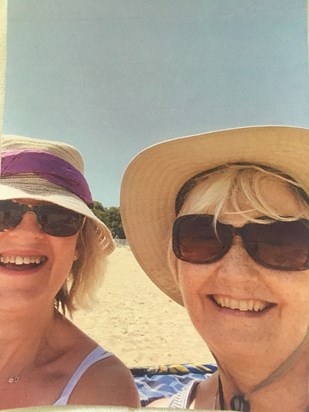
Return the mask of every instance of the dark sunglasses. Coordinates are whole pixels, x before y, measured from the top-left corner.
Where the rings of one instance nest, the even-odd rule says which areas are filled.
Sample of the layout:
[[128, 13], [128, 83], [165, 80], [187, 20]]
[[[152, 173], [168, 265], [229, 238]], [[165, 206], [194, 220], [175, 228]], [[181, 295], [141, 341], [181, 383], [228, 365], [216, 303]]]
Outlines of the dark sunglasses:
[[253, 260], [265, 267], [278, 270], [295, 271], [305, 270], [309, 268], [309, 221], [305, 219], [290, 222], [284, 221], [277, 221], [267, 224], [249, 223], [240, 228], [236, 228], [231, 225], [225, 224], [218, 222], [214, 225], [214, 217], [210, 215], [185, 215], [177, 218], [174, 223], [173, 230], [173, 251], [177, 258], [187, 262], [201, 264], [208, 264], [219, 260], [228, 252], [232, 245], [233, 237], [237, 235], [241, 237], [245, 248], [247, 252]]
[[64, 237], [72, 236], [78, 232], [82, 225], [83, 221], [83, 216], [75, 212], [60, 206], [53, 204], [47, 204], [35, 206], [29, 206], [25, 204], [14, 202], [10, 200], [0, 201], [0, 232], [13, 229], [21, 222], [25, 213], [32, 212], [36, 215], [37, 221], [44, 232], [51, 236]]

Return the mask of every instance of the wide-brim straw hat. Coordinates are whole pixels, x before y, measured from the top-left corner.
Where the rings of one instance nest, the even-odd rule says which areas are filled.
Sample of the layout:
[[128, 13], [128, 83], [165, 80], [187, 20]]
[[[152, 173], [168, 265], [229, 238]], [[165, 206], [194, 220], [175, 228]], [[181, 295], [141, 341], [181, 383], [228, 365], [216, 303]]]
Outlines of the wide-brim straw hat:
[[106, 255], [110, 254], [116, 248], [110, 231], [104, 223], [94, 215], [91, 209], [92, 201], [90, 190], [84, 175], [84, 163], [80, 152], [74, 147], [62, 142], [11, 135], [6, 135], [1, 138], [0, 148], [1, 158], [0, 193], [0, 200], [17, 199], [34, 199], [54, 203], [83, 215], [90, 219], [94, 231]]
[[168, 265], [168, 246], [171, 236], [173, 223], [176, 217], [175, 202], [178, 193], [182, 187], [189, 179], [198, 174], [225, 164], [241, 162], [259, 164], [275, 168], [289, 175], [302, 185], [306, 192], [309, 193], [309, 129], [286, 126], [258, 126], [217, 131], [165, 141], [145, 149], [134, 158], [126, 169], [122, 182], [120, 207], [123, 226], [129, 244], [137, 261], [145, 272], [158, 287], [171, 298], [177, 302], [183, 304], [181, 294]]

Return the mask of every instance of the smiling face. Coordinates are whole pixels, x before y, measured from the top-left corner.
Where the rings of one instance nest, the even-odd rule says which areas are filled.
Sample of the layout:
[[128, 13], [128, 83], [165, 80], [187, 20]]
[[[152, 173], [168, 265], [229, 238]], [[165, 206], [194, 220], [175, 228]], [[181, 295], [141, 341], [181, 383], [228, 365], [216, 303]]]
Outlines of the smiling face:
[[[77, 252], [77, 243], [78, 233], [72, 236], [64, 237], [51, 236], [43, 232], [37, 221], [35, 214], [31, 212], [25, 214], [20, 224], [14, 228], [0, 233], [0, 311], [3, 310], [25, 309], [32, 306], [39, 305], [48, 305], [52, 307], [55, 296], [70, 273], [73, 262]], [[38, 205], [44, 202], [32, 201], [24, 199], [20, 202], [30, 205]]]
[[[228, 353], [232, 355], [239, 353], [252, 355], [272, 356], [280, 350], [283, 359], [289, 355], [305, 337], [309, 327], [309, 270], [299, 271], [283, 271], [266, 268], [253, 260], [244, 249], [241, 238], [237, 235], [233, 240], [231, 249], [218, 261], [208, 264], [193, 264], [176, 259], [176, 278], [182, 294], [185, 306], [195, 327], [217, 357]], [[260, 181], [259, 188], [261, 196], [272, 211], [282, 216], [308, 216], [308, 211], [286, 184], [271, 178]], [[235, 227], [241, 227], [253, 219], [262, 216], [242, 194], [237, 194], [237, 203], [241, 210], [235, 211], [235, 203], [228, 199], [217, 219]], [[188, 196], [181, 210], [180, 215], [200, 213], [214, 214], [214, 208], [210, 206], [201, 212], [201, 192], [207, 197], [207, 193], [212, 186], [212, 177], [198, 184]]]

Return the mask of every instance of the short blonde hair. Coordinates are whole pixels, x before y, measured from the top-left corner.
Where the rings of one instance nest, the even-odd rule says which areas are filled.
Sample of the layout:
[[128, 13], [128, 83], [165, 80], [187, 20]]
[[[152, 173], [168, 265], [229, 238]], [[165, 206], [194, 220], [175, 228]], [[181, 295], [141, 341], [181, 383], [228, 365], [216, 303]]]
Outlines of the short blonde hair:
[[[191, 179], [185, 184], [179, 193], [176, 202], [176, 207], [177, 215], [186, 210], [186, 207], [194, 195], [194, 200], [190, 205], [190, 213], [202, 214], [208, 212], [211, 207], [215, 225], [222, 212], [239, 214], [246, 217], [250, 221], [262, 224], [266, 224], [273, 220], [292, 221], [309, 217], [309, 199], [308, 195], [302, 186], [296, 182], [289, 176], [281, 172], [266, 166], [251, 164], [228, 164], [208, 172], [202, 173]], [[279, 182], [288, 188], [299, 204], [300, 213], [296, 216], [286, 217], [279, 214], [265, 199], [261, 191], [261, 183], [270, 180]], [[168, 260], [171, 271], [176, 275], [176, 258], [172, 250], [172, 240], [170, 239], [168, 254]], [[249, 210], [242, 210], [238, 200], [241, 194], [246, 201], [253, 207]], [[249, 214], [255, 209], [271, 219], [256, 219]], [[206, 189], [205, 182], [209, 183]]]
[[[183, 187], [181, 196], [183, 200], [179, 210], [186, 206], [187, 199], [194, 195], [196, 200], [190, 213], [204, 213], [211, 208], [214, 212], [215, 222], [218, 218], [223, 210], [229, 213], [235, 213], [243, 215], [251, 221], [261, 223], [261, 219], [254, 219], [247, 214], [253, 210], [258, 211], [272, 219], [279, 220], [296, 220], [302, 217], [309, 216], [304, 212], [309, 210], [308, 203], [309, 200], [308, 195], [302, 187], [290, 177], [274, 169], [260, 165], [250, 164], [229, 164], [216, 169], [207, 173], [201, 174], [193, 178]], [[265, 200], [261, 191], [261, 183], [267, 181], [273, 181], [275, 180], [287, 187], [298, 202], [301, 211], [299, 215], [292, 217], [286, 217], [282, 216]], [[249, 210], [242, 210], [239, 201], [239, 195], [242, 195], [245, 200], [253, 207]], [[206, 190], [203, 183], [207, 181], [209, 183]]]
[[86, 218], [85, 223], [81, 231], [77, 242], [77, 246], [79, 254], [78, 260], [73, 263], [70, 274], [64, 284], [55, 297], [55, 307], [65, 313], [67, 310], [70, 315], [78, 308], [88, 306], [90, 301], [94, 298], [94, 292], [103, 279], [106, 267], [107, 254], [98, 240], [97, 234], [94, 229], [94, 225], [90, 219]]

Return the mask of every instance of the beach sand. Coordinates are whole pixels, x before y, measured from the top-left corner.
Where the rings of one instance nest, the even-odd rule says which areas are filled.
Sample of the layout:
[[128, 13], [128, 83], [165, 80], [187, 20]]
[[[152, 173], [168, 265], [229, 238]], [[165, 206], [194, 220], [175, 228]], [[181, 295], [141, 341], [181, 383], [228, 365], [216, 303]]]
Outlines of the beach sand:
[[213, 357], [205, 344], [193, 327], [184, 308], [174, 302], [156, 287], [144, 273], [136, 261], [129, 247], [118, 247], [109, 258], [109, 263], [104, 281], [97, 294], [97, 302], [88, 310], [79, 310], [74, 314], [73, 322], [106, 349], [115, 353], [128, 367], [145, 366], [155, 366], [163, 364], [186, 363], [214, 363]]

